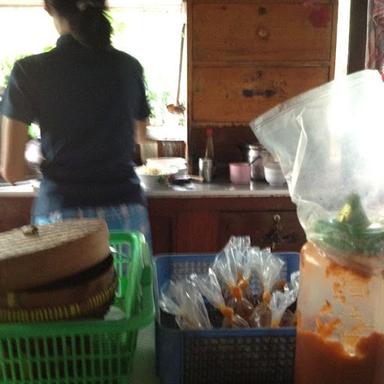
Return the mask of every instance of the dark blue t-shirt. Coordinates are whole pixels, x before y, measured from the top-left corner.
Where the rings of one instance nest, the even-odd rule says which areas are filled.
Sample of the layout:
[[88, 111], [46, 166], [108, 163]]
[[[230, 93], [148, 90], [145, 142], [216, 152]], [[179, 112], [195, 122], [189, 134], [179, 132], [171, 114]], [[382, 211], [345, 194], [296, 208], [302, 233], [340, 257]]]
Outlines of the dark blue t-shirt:
[[70, 35], [63, 35], [58, 39], [56, 47], [48, 52], [23, 58], [15, 63], [3, 101], [2, 111], [4, 115], [26, 123], [36, 122], [40, 125], [43, 160], [41, 167], [43, 178], [39, 194], [34, 209], [34, 214], [44, 214], [67, 207], [86, 207], [107, 206], [125, 203], [145, 203], [145, 199], [138, 179], [134, 171], [133, 155], [134, 151], [134, 120], [142, 120], [149, 116], [150, 112], [146, 97], [141, 65], [135, 58], [111, 47], [105, 50], [96, 50], [83, 46]]

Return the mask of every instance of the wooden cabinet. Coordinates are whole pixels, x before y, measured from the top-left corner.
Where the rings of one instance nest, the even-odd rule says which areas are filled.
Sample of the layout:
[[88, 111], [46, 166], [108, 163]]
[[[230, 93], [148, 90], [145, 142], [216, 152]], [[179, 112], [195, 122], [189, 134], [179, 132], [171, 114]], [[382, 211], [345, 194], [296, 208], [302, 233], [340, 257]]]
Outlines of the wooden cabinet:
[[[219, 251], [227, 242], [230, 236], [250, 236], [253, 245], [263, 247], [272, 246], [274, 250], [291, 251], [299, 251], [305, 240], [305, 235], [298, 221], [295, 207], [288, 196], [280, 197], [267, 196], [265, 197], [214, 197], [193, 198], [169, 197], [164, 198], [148, 197], [149, 211], [152, 233], [153, 251], [155, 255], [161, 254], [184, 253], [209, 253]], [[5, 197], [0, 199], [0, 206], [2, 214], [0, 220], [0, 232], [22, 226], [30, 222], [30, 213], [33, 197]]]
[[[329, 20], [325, 20], [322, 26], [316, 25], [312, 15], [324, 7], [324, 4], [310, 7], [304, 5], [302, 0], [298, 1], [255, 1], [227, 1], [223, 0], [211, 1], [192, 1], [189, 14], [191, 23], [190, 28], [192, 36], [192, 64], [203, 61], [234, 62], [253, 62], [280, 61], [281, 65], [285, 65], [284, 61], [299, 62], [308, 62], [323, 61], [328, 63], [331, 59], [333, 25]], [[333, 12], [331, 1], [326, 6], [330, 18]]]
[[225, 245], [231, 236], [250, 236], [253, 245], [263, 247], [271, 247], [277, 251], [299, 251], [305, 240], [305, 235], [298, 221], [295, 207], [291, 202], [289, 197], [270, 197], [218, 198], [155, 198], [149, 199], [149, 210], [151, 222], [154, 254], [189, 253], [196, 253], [217, 252]]
[[[204, 138], [204, 127], [214, 127], [215, 152], [218, 162], [239, 161], [242, 153], [233, 151], [234, 145], [256, 140], [249, 127], [249, 122], [262, 113], [280, 103], [298, 94], [325, 83], [333, 78], [335, 60], [337, 13], [337, 0], [321, 0], [307, 3], [299, 0], [188, 0], [187, 22], [188, 30], [188, 100], [189, 154], [192, 164], [203, 154]], [[236, 134], [233, 133], [233, 127], [237, 128]], [[228, 127], [232, 130], [227, 136]], [[229, 152], [234, 158], [228, 158]]]
[[162, 253], [169, 254], [173, 252], [173, 238], [175, 230], [175, 224], [176, 216], [171, 213], [154, 212], [150, 211], [150, 220], [151, 228], [152, 242], [153, 246], [157, 253]]
[[297, 218], [296, 212], [292, 211], [278, 211], [258, 211], [239, 214], [230, 212], [222, 212], [219, 217], [219, 223], [220, 233], [219, 244], [225, 244], [230, 236], [250, 236], [252, 244], [262, 247], [270, 247], [276, 251], [299, 251], [304, 241], [303, 232]]
[[[240, 124], [251, 121], [255, 117], [287, 99], [327, 81], [329, 77], [329, 69], [324, 67], [309, 68], [305, 67], [256, 66], [205, 67], [197, 67], [194, 72], [192, 119], [194, 123], [213, 124]], [[220, 134], [225, 135], [224, 128]]]
[[31, 211], [32, 204], [33, 200], [31, 197], [5, 197], [0, 199], [0, 232], [6, 231], [15, 228], [25, 225], [30, 223]]

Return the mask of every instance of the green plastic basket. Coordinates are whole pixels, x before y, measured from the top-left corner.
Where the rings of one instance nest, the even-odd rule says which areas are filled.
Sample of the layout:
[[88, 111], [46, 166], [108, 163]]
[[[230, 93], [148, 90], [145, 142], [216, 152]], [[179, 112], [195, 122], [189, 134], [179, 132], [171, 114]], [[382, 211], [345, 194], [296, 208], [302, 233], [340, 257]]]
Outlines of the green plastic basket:
[[126, 313], [123, 320], [88, 320], [27, 324], [0, 324], [0, 384], [112, 384], [129, 383], [132, 370], [133, 357], [136, 349], [137, 333], [139, 329], [151, 323], [154, 317], [154, 309], [152, 265], [148, 247], [142, 234], [135, 232], [111, 232], [110, 243], [118, 276], [118, 284], [114, 305]]

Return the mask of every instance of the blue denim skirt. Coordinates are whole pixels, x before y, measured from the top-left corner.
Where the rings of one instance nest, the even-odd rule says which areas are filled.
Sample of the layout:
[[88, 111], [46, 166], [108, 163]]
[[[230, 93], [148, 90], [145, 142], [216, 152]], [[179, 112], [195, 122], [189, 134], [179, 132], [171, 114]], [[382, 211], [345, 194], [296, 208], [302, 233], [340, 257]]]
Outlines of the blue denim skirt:
[[145, 206], [138, 204], [120, 204], [122, 205], [103, 207], [67, 208], [57, 211], [52, 212], [47, 215], [32, 215], [32, 223], [36, 225], [43, 225], [74, 218], [98, 218], [106, 220], [109, 230], [140, 231], [144, 235], [147, 243], [151, 247], [152, 243], [148, 212]]

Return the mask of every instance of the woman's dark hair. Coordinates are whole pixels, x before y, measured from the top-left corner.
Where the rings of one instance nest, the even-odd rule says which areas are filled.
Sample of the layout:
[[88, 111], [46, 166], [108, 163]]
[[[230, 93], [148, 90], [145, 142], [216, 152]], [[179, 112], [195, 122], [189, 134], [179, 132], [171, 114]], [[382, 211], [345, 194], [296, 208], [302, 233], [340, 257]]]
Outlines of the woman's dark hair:
[[110, 22], [106, 15], [105, 11], [107, 10], [106, 1], [104, 0], [46, 0], [56, 11], [59, 15], [68, 21], [72, 36], [81, 43], [87, 46], [98, 49], [110, 46], [112, 29]]

